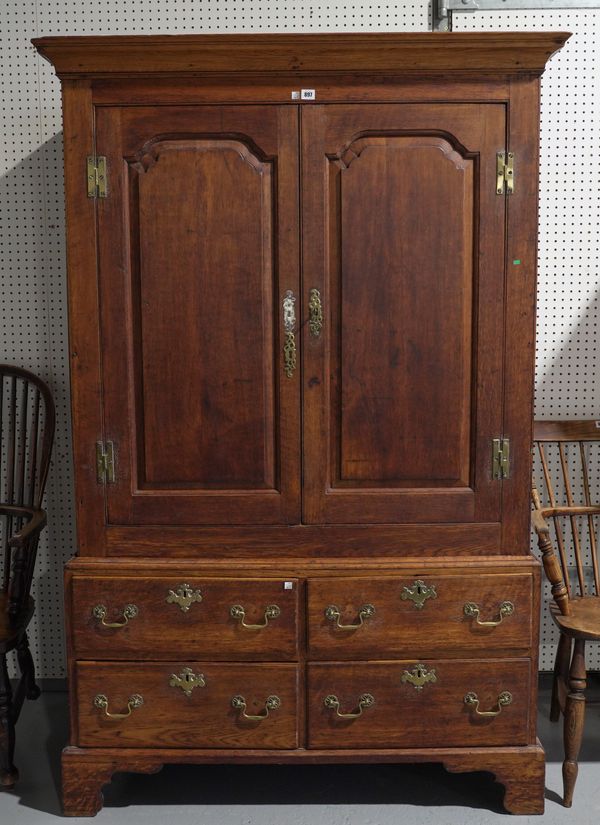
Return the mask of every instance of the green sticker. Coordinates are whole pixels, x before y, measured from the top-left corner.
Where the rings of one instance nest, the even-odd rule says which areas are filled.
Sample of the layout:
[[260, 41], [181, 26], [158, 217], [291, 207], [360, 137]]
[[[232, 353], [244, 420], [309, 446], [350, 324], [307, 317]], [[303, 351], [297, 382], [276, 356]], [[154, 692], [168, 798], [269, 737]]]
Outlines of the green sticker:
[[513, 261], [513, 265], [519, 265], [521, 264], [521, 260], [519, 259], [514, 259]]

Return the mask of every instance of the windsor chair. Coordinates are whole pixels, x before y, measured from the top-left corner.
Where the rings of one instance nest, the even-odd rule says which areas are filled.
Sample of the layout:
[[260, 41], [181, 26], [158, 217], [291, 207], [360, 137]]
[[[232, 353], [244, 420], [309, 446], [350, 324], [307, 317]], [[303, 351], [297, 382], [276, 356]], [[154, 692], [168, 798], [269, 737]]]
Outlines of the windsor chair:
[[[533, 507], [532, 520], [554, 601], [550, 606], [551, 615], [560, 632], [554, 672], [550, 719], [557, 722], [563, 712], [565, 759], [563, 764], [564, 806], [571, 807], [578, 769], [577, 762], [583, 734], [586, 699], [586, 675], [585, 652], [586, 641], [600, 641], [600, 582], [595, 517], [600, 514], [600, 503], [593, 503], [586, 451], [600, 448], [600, 421], [540, 421], [534, 423], [534, 439], [541, 466], [543, 485], [532, 489]], [[553, 526], [557, 552], [551, 534], [550, 522]]]
[[[46, 515], [41, 506], [48, 471], [55, 424], [55, 409], [50, 390], [41, 379], [21, 368], [0, 364], [0, 545], [2, 549], [2, 588], [0, 592], [0, 786], [12, 787], [19, 776], [14, 764], [15, 726], [25, 698], [36, 699], [40, 692], [35, 680], [34, 664], [29, 647], [27, 627], [34, 613], [34, 602], [30, 593], [39, 537], [46, 522]], [[7, 655], [13, 649], [16, 653], [21, 677], [13, 694], [8, 674]]]

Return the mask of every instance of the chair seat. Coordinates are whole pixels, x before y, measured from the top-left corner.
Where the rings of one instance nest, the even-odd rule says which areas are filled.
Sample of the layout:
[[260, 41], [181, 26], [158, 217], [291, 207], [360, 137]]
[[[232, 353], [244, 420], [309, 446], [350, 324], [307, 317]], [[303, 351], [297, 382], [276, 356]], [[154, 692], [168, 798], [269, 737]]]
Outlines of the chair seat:
[[550, 603], [550, 612], [555, 622], [562, 632], [570, 637], [591, 640], [600, 640], [600, 597], [594, 596], [573, 598], [569, 603], [571, 610], [570, 615], [562, 615], [557, 605]]
[[0, 653], [5, 653], [15, 648], [19, 640], [22, 636], [29, 623], [34, 612], [35, 603], [32, 597], [29, 598], [27, 609], [19, 615], [15, 617], [10, 617], [8, 613], [8, 598], [6, 594], [0, 592]]

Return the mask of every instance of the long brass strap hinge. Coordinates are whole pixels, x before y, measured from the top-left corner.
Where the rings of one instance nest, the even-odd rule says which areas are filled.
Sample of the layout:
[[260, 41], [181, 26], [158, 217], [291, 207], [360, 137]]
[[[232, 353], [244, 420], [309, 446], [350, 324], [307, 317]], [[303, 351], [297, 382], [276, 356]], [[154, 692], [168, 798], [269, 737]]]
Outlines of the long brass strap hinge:
[[108, 191], [107, 164], [106, 157], [102, 156], [88, 156], [86, 160], [87, 194], [88, 198], [106, 198]]
[[103, 442], [99, 440], [96, 444], [96, 462], [97, 482], [100, 484], [115, 483], [115, 454], [114, 443], [110, 441]]
[[496, 438], [492, 440], [492, 478], [495, 480], [502, 480], [510, 477], [510, 440], [507, 438]]
[[514, 152], [498, 151], [496, 157], [497, 161], [496, 166], [496, 193], [499, 195], [512, 195], [514, 192]]

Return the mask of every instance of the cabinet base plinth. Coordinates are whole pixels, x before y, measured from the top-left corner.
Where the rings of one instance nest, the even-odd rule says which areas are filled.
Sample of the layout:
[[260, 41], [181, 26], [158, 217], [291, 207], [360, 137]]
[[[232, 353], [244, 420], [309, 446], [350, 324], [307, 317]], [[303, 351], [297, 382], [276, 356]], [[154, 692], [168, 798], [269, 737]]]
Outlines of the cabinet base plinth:
[[505, 787], [504, 805], [507, 811], [516, 814], [542, 814], [544, 810], [544, 785], [545, 765], [544, 752], [539, 742], [535, 745], [524, 747], [489, 748], [464, 748], [344, 751], [340, 750], [299, 750], [290, 751], [258, 750], [192, 750], [164, 749], [160, 750], [124, 749], [86, 749], [74, 747], [64, 748], [62, 759], [63, 813], [67, 816], [93, 816], [102, 809], [102, 787], [110, 782], [113, 774], [119, 772], [156, 773], [166, 764], [293, 764], [428, 763], [441, 762], [450, 773], [485, 771], [492, 773], [497, 781]]

